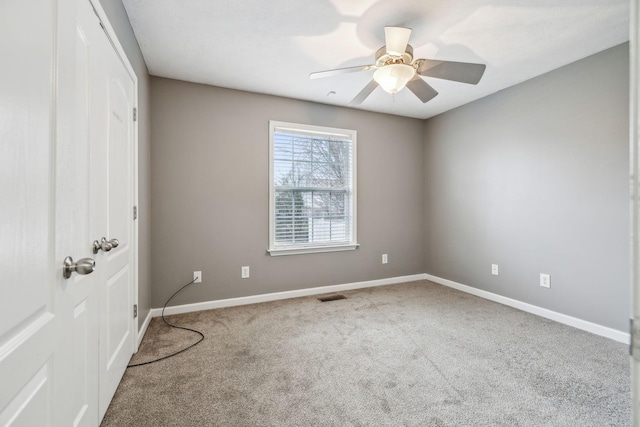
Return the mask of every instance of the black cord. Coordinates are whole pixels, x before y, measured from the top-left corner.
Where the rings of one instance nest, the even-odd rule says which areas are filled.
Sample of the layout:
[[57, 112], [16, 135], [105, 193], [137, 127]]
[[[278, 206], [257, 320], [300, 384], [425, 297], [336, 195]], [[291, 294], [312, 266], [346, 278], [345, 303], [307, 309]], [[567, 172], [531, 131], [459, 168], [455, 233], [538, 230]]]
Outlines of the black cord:
[[195, 346], [205, 339], [204, 334], [196, 330], [184, 327], [171, 324], [167, 322], [164, 316], [164, 312], [169, 302], [177, 295], [190, 285], [194, 283], [198, 279], [194, 278], [193, 280], [185, 285], [173, 294], [166, 302], [163, 307], [161, 316], [164, 323], [170, 327], [184, 330], [192, 332], [198, 334], [201, 338], [196, 342], [172, 354], [153, 360], [136, 364], [128, 365], [127, 368], [134, 367], [151, 364], [159, 361], [167, 359], [183, 352]]

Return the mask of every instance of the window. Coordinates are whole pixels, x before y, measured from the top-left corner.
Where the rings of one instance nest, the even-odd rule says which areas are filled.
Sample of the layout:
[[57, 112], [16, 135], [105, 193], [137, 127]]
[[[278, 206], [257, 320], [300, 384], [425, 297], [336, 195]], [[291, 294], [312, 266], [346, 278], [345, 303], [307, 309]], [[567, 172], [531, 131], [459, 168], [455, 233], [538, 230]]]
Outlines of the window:
[[356, 131], [290, 123], [270, 121], [270, 177], [269, 254], [282, 255], [357, 249], [356, 238]]

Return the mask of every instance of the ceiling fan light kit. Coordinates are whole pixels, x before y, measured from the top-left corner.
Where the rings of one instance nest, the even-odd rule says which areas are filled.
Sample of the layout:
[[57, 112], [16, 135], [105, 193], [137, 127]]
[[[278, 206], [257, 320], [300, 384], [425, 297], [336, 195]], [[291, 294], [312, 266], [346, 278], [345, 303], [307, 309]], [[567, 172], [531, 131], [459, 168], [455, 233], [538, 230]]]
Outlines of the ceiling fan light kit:
[[421, 76], [437, 78], [470, 84], [477, 84], [481, 78], [486, 68], [484, 64], [419, 59], [413, 60], [413, 49], [408, 43], [411, 32], [408, 28], [386, 26], [385, 31], [385, 45], [378, 50], [375, 55], [376, 60], [375, 65], [366, 65], [311, 73], [309, 78], [314, 79], [334, 76], [339, 74], [375, 70], [372, 81], [356, 95], [350, 105], [360, 105], [379, 85], [385, 91], [393, 95], [402, 90], [405, 86], [419, 98], [421, 102], [425, 103], [437, 96], [438, 92], [421, 78]]
[[393, 95], [402, 90], [415, 74], [415, 69], [410, 65], [402, 63], [390, 64], [381, 68], [378, 68], [374, 73], [373, 78], [380, 86], [386, 92]]

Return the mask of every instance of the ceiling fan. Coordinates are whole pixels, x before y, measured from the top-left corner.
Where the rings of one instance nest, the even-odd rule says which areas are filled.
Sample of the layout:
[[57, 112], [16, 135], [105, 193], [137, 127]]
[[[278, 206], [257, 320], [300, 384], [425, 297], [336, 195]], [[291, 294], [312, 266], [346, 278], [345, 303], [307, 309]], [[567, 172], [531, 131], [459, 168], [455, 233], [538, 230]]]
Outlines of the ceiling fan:
[[359, 105], [379, 86], [387, 92], [393, 95], [406, 87], [425, 103], [437, 96], [438, 92], [421, 78], [421, 76], [431, 77], [476, 85], [485, 71], [486, 65], [482, 64], [423, 59], [413, 60], [413, 48], [408, 43], [411, 32], [409, 28], [385, 26], [385, 44], [375, 54], [375, 64], [337, 69], [311, 73], [310, 79], [324, 78], [346, 73], [375, 70], [372, 81], [351, 101], [350, 105]]

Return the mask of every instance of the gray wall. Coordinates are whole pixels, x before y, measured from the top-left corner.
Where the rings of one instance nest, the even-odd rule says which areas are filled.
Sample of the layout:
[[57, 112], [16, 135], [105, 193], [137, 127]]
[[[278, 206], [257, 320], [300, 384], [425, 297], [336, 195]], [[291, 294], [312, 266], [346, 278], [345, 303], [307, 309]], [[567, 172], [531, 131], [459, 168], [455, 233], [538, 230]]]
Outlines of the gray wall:
[[[629, 127], [628, 120], [628, 44], [624, 44], [428, 120], [425, 124], [425, 265], [427, 273], [617, 329], [626, 331], [629, 317], [630, 281], [628, 166]], [[551, 290], [539, 286], [539, 273], [551, 274]], [[492, 262], [500, 265], [500, 276], [492, 276], [489, 269]]]
[[138, 44], [129, 22], [128, 16], [120, 0], [100, 0], [112, 26], [117, 34], [118, 39], [125, 51], [138, 79], [138, 105], [139, 109], [138, 122], [138, 136], [139, 150], [138, 154], [139, 180], [139, 214], [138, 218], [139, 236], [139, 286], [138, 290], [139, 306], [139, 326], [143, 322], [151, 307], [151, 287], [150, 224], [150, 126], [149, 90], [150, 86], [148, 71]]
[[[424, 218], [423, 121], [398, 117], [152, 77], [151, 84], [152, 128], [152, 255], [153, 307], [161, 307], [172, 293], [191, 279], [194, 270], [203, 270], [203, 283], [191, 287], [175, 299], [171, 305], [252, 295], [422, 273], [424, 269], [423, 237], [422, 232]], [[358, 132], [358, 240], [361, 246], [354, 251], [272, 257], [266, 254], [268, 243], [268, 123], [269, 119], [316, 125], [354, 129]], [[243, 265], [251, 266], [251, 279], [240, 279], [240, 272]], [[389, 264], [381, 265], [381, 253], [389, 253]]]

